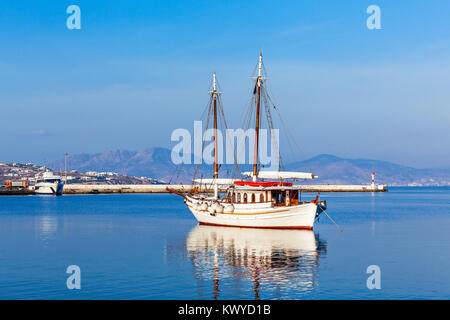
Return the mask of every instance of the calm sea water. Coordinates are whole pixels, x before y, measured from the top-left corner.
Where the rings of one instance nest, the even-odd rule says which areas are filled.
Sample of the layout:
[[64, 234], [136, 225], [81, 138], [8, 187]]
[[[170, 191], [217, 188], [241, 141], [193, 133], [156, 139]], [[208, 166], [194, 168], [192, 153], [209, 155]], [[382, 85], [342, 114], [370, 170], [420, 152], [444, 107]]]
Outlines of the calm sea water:
[[[181, 198], [170, 195], [99, 195], [48, 197], [0, 197], [0, 299], [294, 299], [449, 299], [450, 292], [450, 188], [391, 188], [388, 193], [323, 194], [322, 198], [327, 199], [330, 216], [342, 227], [343, 233], [323, 214], [313, 231], [277, 230], [263, 230], [199, 226], [185, 207]], [[78, 265], [81, 270], [81, 290], [69, 290], [66, 285], [68, 265]], [[378, 265], [381, 271], [381, 290], [369, 290], [365, 283], [369, 276], [366, 272], [369, 265]]]

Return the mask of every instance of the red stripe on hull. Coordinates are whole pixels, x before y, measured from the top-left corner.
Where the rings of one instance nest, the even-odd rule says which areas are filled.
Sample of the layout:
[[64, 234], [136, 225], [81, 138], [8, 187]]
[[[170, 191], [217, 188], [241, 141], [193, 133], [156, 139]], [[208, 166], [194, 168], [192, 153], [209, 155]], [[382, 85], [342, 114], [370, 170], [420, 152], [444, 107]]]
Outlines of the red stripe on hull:
[[287, 229], [306, 230], [313, 230], [313, 227], [299, 226], [280, 226], [276, 227], [256, 226], [239, 226], [231, 225], [217, 224], [213, 223], [199, 222], [200, 225], [209, 225], [214, 226], [229, 227], [244, 228], [248, 228], [267, 229]]

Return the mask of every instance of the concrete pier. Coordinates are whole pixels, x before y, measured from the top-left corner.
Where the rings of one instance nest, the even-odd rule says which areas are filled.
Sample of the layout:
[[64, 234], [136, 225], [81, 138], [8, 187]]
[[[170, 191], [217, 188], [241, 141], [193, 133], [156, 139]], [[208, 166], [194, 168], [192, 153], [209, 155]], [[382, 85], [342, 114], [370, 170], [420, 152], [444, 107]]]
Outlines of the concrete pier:
[[[170, 193], [167, 189], [168, 187], [176, 191], [181, 192], [193, 192], [193, 185], [165, 185], [161, 184], [139, 185], [96, 185], [74, 184], [66, 184], [63, 189], [63, 194], [100, 194], [123, 193]], [[199, 192], [209, 192], [212, 190], [207, 190], [203, 187]]]
[[[63, 193], [66, 194], [101, 194], [124, 193], [169, 193], [167, 189], [169, 188], [179, 192], [193, 192], [193, 185], [168, 185], [162, 184], [140, 185], [97, 185], [75, 184], [68, 184], [64, 186]], [[382, 185], [302, 185], [303, 188], [308, 189], [302, 192], [386, 192], [387, 190], [386, 186]], [[214, 192], [213, 188], [208, 188], [202, 184], [200, 191], [198, 192]]]
[[301, 185], [305, 188], [312, 192], [388, 192], [386, 185], [378, 185], [372, 184], [374, 185]]

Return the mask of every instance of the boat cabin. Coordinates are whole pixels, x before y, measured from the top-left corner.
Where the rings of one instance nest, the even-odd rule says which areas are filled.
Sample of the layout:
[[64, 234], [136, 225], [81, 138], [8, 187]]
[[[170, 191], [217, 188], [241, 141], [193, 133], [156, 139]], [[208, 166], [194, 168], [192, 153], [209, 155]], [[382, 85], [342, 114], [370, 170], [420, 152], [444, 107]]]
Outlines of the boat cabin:
[[47, 171], [43, 173], [42, 177], [37, 180], [37, 183], [57, 183], [61, 182], [61, 177], [59, 176], [54, 175], [53, 172]]
[[266, 182], [259, 182], [235, 181], [235, 188], [231, 188], [227, 191], [226, 198], [231, 204], [271, 204], [275, 207], [284, 207], [295, 206], [302, 203], [307, 203], [304, 201], [302, 202], [301, 190], [292, 188], [292, 183]]

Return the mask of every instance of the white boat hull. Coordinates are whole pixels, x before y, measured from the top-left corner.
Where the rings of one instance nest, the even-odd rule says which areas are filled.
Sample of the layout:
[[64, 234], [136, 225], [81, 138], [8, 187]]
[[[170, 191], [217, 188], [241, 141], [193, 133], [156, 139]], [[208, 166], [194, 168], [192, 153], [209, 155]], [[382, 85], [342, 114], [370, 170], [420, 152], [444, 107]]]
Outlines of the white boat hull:
[[317, 211], [317, 204], [313, 203], [300, 204], [296, 206], [275, 208], [270, 207], [268, 208], [250, 210], [239, 210], [237, 207], [234, 213], [217, 213], [211, 214], [208, 210], [204, 211], [195, 208], [188, 203], [186, 204], [200, 224], [239, 227], [266, 228], [297, 229], [301, 229], [312, 230], [313, 228]]
[[62, 182], [49, 183], [47, 182], [42, 182], [35, 185], [35, 193], [38, 194], [58, 195], [62, 195], [64, 183]]

